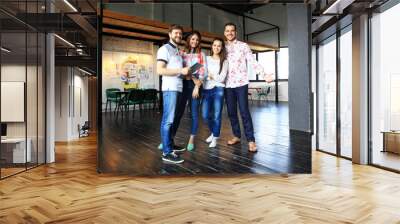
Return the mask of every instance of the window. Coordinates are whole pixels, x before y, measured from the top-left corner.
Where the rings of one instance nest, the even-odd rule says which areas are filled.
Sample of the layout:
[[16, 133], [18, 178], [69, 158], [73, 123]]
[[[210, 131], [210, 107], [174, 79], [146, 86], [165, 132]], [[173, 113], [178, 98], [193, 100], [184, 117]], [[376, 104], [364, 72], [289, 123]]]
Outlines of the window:
[[352, 157], [352, 35], [351, 26], [349, 26], [347, 30], [342, 31], [340, 38], [340, 120], [341, 124], [340, 125], [341, 144], [340, 151], [341, 155], [350, 158]]
[[[288, 79], [289, 75], [289, 63], [288, 48], [281, 48], [279, 52], [277, 53], [278, 55], [278, 79]], [[262, 52], [258, 53], [258, 61], [263, 67], [266, 74], [275, 74], [275, 51], [270, 51], [266, 52]], [[250, 80], [262, 80], [262, 77], [258, 77], [258, 79], [256, 79], [256, 75], [251, 74], [253, 75], [250, 76]]]
[[[258, 79], [258, 74], [255, 73], [257, 72], [254, 72], [251, 66], [248, 66], [248, 68], [249, 80], [253, 81], [257, 81]], [[256, 60], [257, 58], [257, 53], [253, 53], [253, 56]], [[258, 62], [260, 62], [259, 58], [258, 57]]]
[[[266, 74], [275, 73], [275, 51], [268, 51], [270, 52], [266, 52], [260, 53], [258, 55], [258, 60], [263, 67]], [[262, 77], [259, 77], [259, 79], [262, 79]]]
[[278, 79], [288, 79], [289, 75], [289, 61], [288, 48], [281, 48], [279, 52], [278, 53]]
[[400, 50], [400, 34], [399, 30], [395, 28], [400, 20], [400, 4], [398, 4], [381, 13], [375, 14], [371, 19], [371, 32], [372, 36], [371, 63], [372, 68], [371, 75], [371, 96], [370, 100], [371, 108], [371, 125], [370, 123], [372, 138], [372, 163], [378, 165], [397, 170], [400, 170], [400, 157], [398, 153], [400, 122], [400, 106], [398, 98], [400, 94], [400, 65], [398, 57]]
[[318, 143], [317, 148], [324, 151], [336, 154], [336, 117], [336, 72], [336, 36], [334, 36], [323, 43], [321, 43], [318, 49], [318, 60], [317, 62], [319, 66], [318, 73], [318, 118]]

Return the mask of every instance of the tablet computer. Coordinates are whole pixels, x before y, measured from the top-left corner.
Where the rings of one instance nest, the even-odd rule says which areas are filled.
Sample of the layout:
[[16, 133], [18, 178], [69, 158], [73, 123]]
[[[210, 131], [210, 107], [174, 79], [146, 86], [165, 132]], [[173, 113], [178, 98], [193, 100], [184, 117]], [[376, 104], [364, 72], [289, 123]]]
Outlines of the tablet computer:
[[189, 72], [191, 74], [192, 74], [199, 70], [203, 65], [199, 63], [196, 63], [190, 67]]

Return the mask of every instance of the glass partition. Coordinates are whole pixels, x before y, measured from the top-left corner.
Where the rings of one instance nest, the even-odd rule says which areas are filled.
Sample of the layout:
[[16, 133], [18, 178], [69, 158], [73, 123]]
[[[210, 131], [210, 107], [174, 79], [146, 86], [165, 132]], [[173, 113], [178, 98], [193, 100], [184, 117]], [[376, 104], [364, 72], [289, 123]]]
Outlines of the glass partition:
[[371, 124], [372, 156], [372, 163], [376, 165], [399, 171], [400, 169], [400, 105], [399, 101], [400, 89], [400, 64], [398, 59], [398, 55], [400, 51], [400, 34], [399, 30], [394, 28], [398, 26], [398, 21], [400, 21], [400, 3], [391, 8], [378, 14], [374, 14], [371, 20], [372, 47], [371, 52], [372, 59], [371, 86]]
[[336, 36], [333, 36], [319, 45], [318, 52], [318, 115], [318, 143], [317, 148], [320, 150], [335, 154], [336, 154], [336, 109], [336, 72]]
[[26, 96], [27, 84], [26, 86], [27, 68], [26, 64], [27, 56], [27, 50], [26, 46], [27, 36], [25, 31], [20, 32], [2, 32], [1, 37], [1, 98], [1, 119], [2, 129], [1, 152], [1, 175], [4, 177], [26, 170], [26, 163], [31, 161], [30, 141], [27, 141], [26, 108]]
[[[46, 44], [45, 35], [35, 28], [27, 23], [22, 21], [27, 21], [27, 13], [39, 13], [43, 12], [44, 1], [32, 1], [27, 3], [27, 1], [1, 1], [0, 6], [1, 8], [5, 7], [9, 10], [13, 10], [18, 14], [0, 12], [0, 45], [1, 49], [0, 66], [1, 111], [0, 177], [3, 178], [27, 170], [45, 162], [45, 62], [46, 58], [45, 45]], [[34, 19], [38, 17], [31, 17]]]
[[37, 162], [39, 165], [45, 163], [46, 154], [45, 147], [45, 135], [46, 113], [45, 103], [46, 95], [45, 97], [46, 92], [45, 90], [46, 86], [45, 82], [46, 82], [45, 74], [46, 56], [46, 46], [45, 48], [46, 43], [45, 34], [41, 33], [38, 33], [38, 63], [37, 68], [38, 72], [37, 77], [37, 105], [37, 127], [38, 131], [37, 138]]
[[37, 67], [38, 59], [38, 50], [37, 48], [38, 36], [36, 32], [28, 31], [27, 36], [27, 50], [28, 54], [27, 61], [27, 79], [26, 96], [27, 130], [27, 140], [28, 144], [27, 149], [30, 150], [30, 160], [27, 161], [27, 167], [29, 168], [37, 165], [37, 157], [38, 141], [37, 137], [38, 127], [37, 123], [38, 121], [37, 117], [38, 115], [37, 106], [38, 90], [37, 86], [38, 66]]

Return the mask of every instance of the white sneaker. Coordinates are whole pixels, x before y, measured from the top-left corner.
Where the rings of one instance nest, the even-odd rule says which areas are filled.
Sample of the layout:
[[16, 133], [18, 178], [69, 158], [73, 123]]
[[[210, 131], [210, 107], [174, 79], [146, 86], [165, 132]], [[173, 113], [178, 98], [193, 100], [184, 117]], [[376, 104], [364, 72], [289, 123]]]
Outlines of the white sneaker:
[[207, 142], [205, 143], [211, 143], [214, 137], [212, 133], [205, 141]]
[[209, 143], [209, 148], [215, 148], [217, 146], [217, 142], [218, 138], [217, 137], [213, 137], [213, 138], [210, 144]]

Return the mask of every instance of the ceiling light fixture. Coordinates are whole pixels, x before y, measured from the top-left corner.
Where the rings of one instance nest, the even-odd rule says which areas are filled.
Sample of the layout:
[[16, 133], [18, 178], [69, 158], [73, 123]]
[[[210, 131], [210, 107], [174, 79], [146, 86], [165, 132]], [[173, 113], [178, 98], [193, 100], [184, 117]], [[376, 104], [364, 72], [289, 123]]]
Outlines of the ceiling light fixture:
[[330, 11], [336, 7], [338, 3], [342, 1], [341, 0], [337, 0], [325, 10], [324, 11], [322, 14], [326, 14], [331, 13]]
[[67, 4], [74, 12], [78, 12], [78, 10], [67, 0], [63, 0], [65, 4]]
[[56, 34], [53, 35], [65, 43], [73, 48], [75, 48], [75, 45], [74, 45], [70, 42], [60, 36]]
[[2, 47], [1, 46], [1, 51], [3, 51], [7, 53], [10, 53], [12, 51], [6, 48]]
[[83, 55], [83, 49], [79, 48], [77, 48], [76, 51], [78, 54], [79, 55]]
[[82, 69], [78, 67], [78, 71], [79, 70], [84, 73], [90, 76], [93, 75], [87, 71]]

